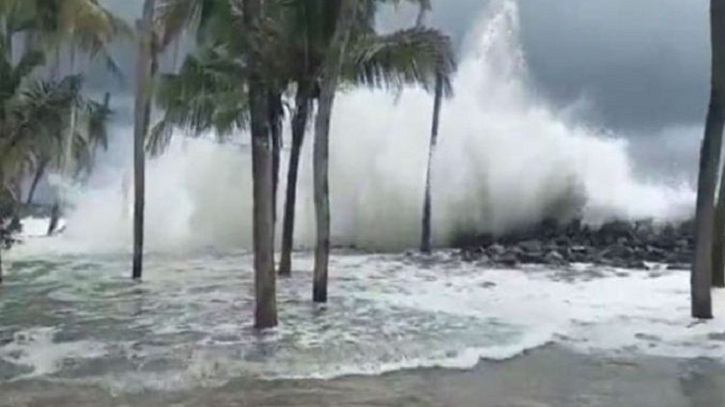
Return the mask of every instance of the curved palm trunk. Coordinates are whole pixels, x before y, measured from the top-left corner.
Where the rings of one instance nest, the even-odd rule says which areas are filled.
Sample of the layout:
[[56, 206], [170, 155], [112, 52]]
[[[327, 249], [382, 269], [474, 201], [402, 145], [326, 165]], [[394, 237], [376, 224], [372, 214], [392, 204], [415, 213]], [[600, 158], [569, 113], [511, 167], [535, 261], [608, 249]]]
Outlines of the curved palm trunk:
[[153, 27], [155, 0], [145, 0], [142, 19], [138, 22], [138, 26], [140, 34], [136, 78], [137, 85], [134, 112], [134, 222], [133, 233], [134, 237], [133, 252], [132, 276], [136, 281], [142, 277], [144, 237], [145, 181], [145, 142], [150, 120], [152, 81], [156, 68], [156, 62]]
[[712, 248], [714, 205], [714, 198], [719, 166], [722, 143], [722, 130], [725, 119], [723, 115], [723, 90], [725, 90], [725, 75], [723, 61], [725, 54], [723, 39], [725, 35], [725, 0], [711, 0], [710, 7], [711, 40], [712, 56], [710, 101], [707, 116], [704, 137], [701, 148], [698, 179], [698, 191], [696, 209], [695, 258], [693, 264], [691, 276], [691, 289], [692, 313], [693, 317], [707, 319], [712, 317], [711, 289], [712, 277]]
[[442, 102], [443, 84], [443, 79], [441, 75], [436, 76], [436, 83], [434, 101], [434, 107], [430, 143], [426, 175], [425, 194], [423, 207], [421, 245], [421, 251], [424, 253], [430, 253], [432, 244], [431, 240], [431, 214], [432, 210], [431, 184], [431, 172], [433, 159], [437, 142], [439, 128], [440, 112]]
[[253, 208], [253, 231], [255, 294], [255, 327], [261, 329], [277, 326], [276, 291], [276, 274], [274, 268], [274, 218], [273, 197], [273, 155], [270, 134], [267, 96], [262, 76], [264, 69], [261, 51], [261, 25], [262, 17], [260, 0], [244, 0], [244, 20], [248, 36], [253, 39], [250, 51], [249, 99], [250, 107], [250, 124], [252, 140]]
[[26, 205], [31, 205], [38, 185], [40, 181], [44, 175], [48, 164], [48, 160], [43, 159], [40, 164], [36, 170], [31, 183], [28, 193], [26, 201]]
[[285, 276], [291, 276], [291, 257], [293, 246], [297, 188], [299, 166], [311, 101], [311, 97], [308, 90], [300, 86], [296, 96], [295, 111], [292, 121], [292, 143], [289, 162], [286, 196], [283, 221], [282, 247], [279, 268], [279, 274]]
[[355, 20], [358, 7], [355, 0], [341, 0], [341, 7], [334, 36], [324, 64], [324, 70], [321, 77], [321, 90], [319, 99], [317, 116], [315, 122], [315, 135], [313, 157], [314, 187], [314, 195], [317, 232], [316, 241], [313, 290], [313, 302], [326, 302], [330, 245], [329, 165], [329, 135], [331, 116], [335, 95], [350, 34]]

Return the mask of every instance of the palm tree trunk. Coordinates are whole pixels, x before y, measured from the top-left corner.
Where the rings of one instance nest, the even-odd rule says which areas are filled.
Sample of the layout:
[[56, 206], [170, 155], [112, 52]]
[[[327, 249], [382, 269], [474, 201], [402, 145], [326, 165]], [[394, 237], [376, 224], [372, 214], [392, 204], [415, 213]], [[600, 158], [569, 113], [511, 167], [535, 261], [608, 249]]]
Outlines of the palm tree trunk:
[[337, 20], [336, 29], [324, 65], [324, 69], [320, 82], [321, 91], [319, 99], [317, 116], [315, 122], [315, 136], [313, 154], [314, 194], [316, 221], [316, 243], [313, 288], [313, 302], [326, 302], [330, 245], [329, 165], [329, 134], [331, 117], [335, 95], [349, 38], [356, 16], [358, 8], [355, 0], [341, 0], [340, 13]]
[[[713, 237], [712, 260], [712, 286], [721, 288], [725, 287], [725, 192], [725, 173], [720, 173], [720, 184], [717, 202], [715, 209], [713, 228], [714, 226]], [[722, 134], [725, 121], [721, 120], [716, 124], [720, 126], [718, 132]], [[722, 111], [719, 117], [723, 117]]]
[[134, 238], [133, 251], [132, 278], [136, 280], [141, 279], [143, 264], [144, 232], [145, 188], [145, 141], [150, 119], [152, 83], [156, 68], [155, 41], [153, 27], [155, 4], [155, 0], [144, 0], [143, 18], [137, 23], [140, 34], [136, 78], [137, 87], [136, 91], [134, 113], [134, 223], [133, 232]]
[[287, 187], [283, 223], [282, 247], [279, 268], [279, 274], [285, 276], [291, 276], [291, 256], [293, 247], [297, 186], [299, 166], [311, 101], [309, 90], [300, 84], [297, 93], [295, 111], [292, 121], [292, 141], [287, 180]]
[[423, 208], [421, 244], [421, 251], [424, 253], [430, 253], [432, 244], [431, 240], [431, 214], [432, 210], [431, 183], [431, 177], [432, 163], [437, 142], [439, 127], [440, 111], [442, 102], [443, 86], [443, 79], [441, 75], [437, 75], [436, 80], [432, 126], [426, 174], [425, 192]]
[[698, 190], [696, 206], [695, 256], [691, 273], [691, 296], [692, 316], [696, 318], [708, 319], [712, 317], [711, 285], [712, 281], [712, 263], [714, 207], [715, 190], [717, 181], [722, 143], [722, 130], [725, 119], [723, 112], [723, 96], [722, 92], [725, 88], [725, 65], [723, 60], [725, 52], [723, 39], [725, 35], [725, 0], [711, 0], [710, 7], [711, 41], [712, 55], [711, 76], [711, 88], [710, 101], [706, 121], [705, 132], [701, 147], [698, 180]]
[[31, 205], [38, 185], [40, 181], [44, 175], [48, 164], [48, 160], [43, 159], [36, 170], [29, 189], [26, 202], [26, 205]]
[[268, 96], [268, 101], [269, 105], [268, 109], [270, 132], [272, 140], [273, 152], [273, 196], [274, 220], [276, 224], [277, 202], [278, 190], [282, 143], [282, 118], [283, 114], [282, 97], [280, 93], [270, 92]]
[[[73, 145], [77, 124], [77, 112], [75, 102], [71, 106], [69, 129], [63, 141], [63, 149], [61, 161], [61, 175], [63, 179], [71, 178], [72, 168], [72, 157]], [[64, 192], [61, 188], [56, 191], [55, 201], [52, 208], [48, 231], [49, 236], [55, 232], [62, 212], [61, 206], [65, 200]], [[71, 32], [70, 61], [70, 74], [73, 75], [75, 70], [75, 57], [74, 34]], [[56, 56], [56, 69], [60, 64], [60, 57], [58, 53]], [[55, 76], [59, 72], [54, 72]]]
[[245, 0], [243, 4], [244, 8], [244, 20], [248, 38], [251, 38], [250, 61], [251, 71], [249, 77], [250, 124], [252, 141], [253, 203], [253, 235], [255, 282], [255, 328], [262, 329], [277, 326], [276, 289], [276, 274], [274, 268], [274, 219], [273, 196], [273, 155], [270, 134], [267, 96], [263, 80], [264, 62], [262, 55], [262, 16], [260, 0]]
[[[724, 101], [725, 83], [725, 41], [723, 37], [725, 33], [725, 5], [723, 0], [711, 0], [711, 22], [712, 72], [713, 77], [712, 82], [713, 93], [711, 99], [706, 126], [710, 126], [710, 130], [722, 144], [723, 127], [725, 123]], [[721, 170], [720, 177], [720, 190], [715, 210], [712, 254], [712, 285], [716, 287], [725, 287], [725, 238], [725, 175]], [[721, 168], [719, 159], [717, 163], [716, 172]], [[718, 159], [720, 156], [720, 149], [716, 148]]]

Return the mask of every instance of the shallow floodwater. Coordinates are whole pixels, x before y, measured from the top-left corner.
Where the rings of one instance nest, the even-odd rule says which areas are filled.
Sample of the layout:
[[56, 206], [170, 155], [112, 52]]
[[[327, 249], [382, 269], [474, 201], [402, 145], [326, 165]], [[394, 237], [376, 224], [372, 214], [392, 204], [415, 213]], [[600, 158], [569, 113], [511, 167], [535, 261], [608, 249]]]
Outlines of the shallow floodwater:
[[[375, 375], [383, 372], [422, 367], [473, 368], [481, 359], [500, 360], [516, 356], [527, 350], [555, 342], [576, 351], [624, 355], [650, 355], [725, 358], [725, 319], [695, 324], [689, 317], [688, 274], [680, 271], [633, 271], [594, 269], [585, 266], [564, 270], [529, 269], [519, 270], [494, 269], [459, 262], [451, 253], [440, 253], [428, 259], [414, 255], [382, 255], [335, 252], [331, 265], [330, 302], [323, 307], [311, 304], [311, 274], [311, 256], [303, 254], [296, 257], [294, 277], [279, 280], [280, 327], [260, 334], [251, 329], [252, 303], [251, 255], [240, 253], [207, 253], [181, 256], [148, 255], [144, 282], [129, 282], [129, 257], [116, 255], [33, 257], [19, 249], [10, 263], [7, 282], [0, 290], [0, 385], [30, 381], [102, 386], [112, 394], [132, 394], [144, 391], [175, 391], [222, 386], [232, 381], [289, 378], [327, 378], [355, 374]], [[719, 291], [715, 303], [722, 304]]]

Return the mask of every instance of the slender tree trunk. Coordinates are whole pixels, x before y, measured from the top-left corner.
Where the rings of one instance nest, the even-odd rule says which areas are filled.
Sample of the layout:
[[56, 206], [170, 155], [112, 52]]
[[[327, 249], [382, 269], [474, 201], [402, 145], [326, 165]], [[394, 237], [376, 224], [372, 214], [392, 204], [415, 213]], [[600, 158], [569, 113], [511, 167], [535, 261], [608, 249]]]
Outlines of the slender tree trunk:
[[36, 170], [29, 189], [26, 202], [26, 205], [31, 205], [38, 185], [40, 181], [43, 177], [47, 168], [48, 163], [48, 159], [43, 159]]
[[[720, 178], [720, 185], [716, 208], [715, 207], [712, 257], [712, 286], [721, 288], [725, 287], [725, 195], [725, 175], [721, 171]], [[725, 121], [721, 120], [715, 124], [719, 126], [718, 132], [722, 134]], [[725, 117], [721, 110], [719, 119]]]
[[309, 90], [300, 84], [297, 93], [295, 111], [292, 121], [292, 143], [289, 162], [286, 197], [285, 203], [283, 223], [282, 247], [279, 268], [279, 274], [285, 276], [291, 276], [291, 258], [293, 246], [296, 203], [297, 187], [299, 166], [311, 101]]
[[48, 228], [47, 233], [48, 236], [51, 236], [57, 229], [60, 217], [60, 205], [57, 199], [51, 207], [50, 219]]
[[[725, 124], [725, 107], [724, 103], [725, 91], [725, 49], [725, 0], [711, 0], [711, 17], [712, 77], [712, 91], [706, 126], [711, 127], [707, 130], [712, 132], [719, 142], [722, 143], [723, 128]], [[716, 287], [725, 287], [725, 231], [725, 175], [721, 170], [719, 194], [715, 211], [712, 253], [712, 285]], [[711, 153], [720, 157], [720, 148], [716, 146], [716, 151]], [[720, 169], [720, 161], [717, 161], [716, 171]]]
[[133, 232], [134, 236], [132, 274], [134, 280], [142, 279], [144, 236], [145, 184], [145, 141], [149, 126], [150, 118], [153, 79], [156, 68], [155, 38], [153, 28], [155, 5], [155, 0], [144, 0], [143, 18], [137, 24], [139, 33], [139, 43], [136, 78], [137, 85], [135, 99], [134, 116], [134, 223]]
[[341, 0], [341, 6], [334, 35], [325, 62], [321, 79], [321, 89], [315, 126], [315, 136], [313, 154], [314, 192], [315, 209], [317, 228], [313, 289], [313, 302], [327, 302], [327, 292], [328, 270], [330, 247], [330, 228], [329, 179], [329, 138], [330, 124], [335, 95], [349, 38], [358, 8], [355, 0]]
[[[69, 128], [63, 140], [63, 149], [61, 161], [61, 175], [64, 180], [68, 180], [72, 178], [72, 160], [73, 144], [75, 137], [77, 122], [77, 110], [74, 102], [71, 106]], [[51, 217], [48, 230], [48, 235], [52, 235], [55, 231], [59, 222], [59, 219], [62, 213], [62, 205], [66, 203], [66, 197], [62, 186], [56, 190], [56, 198], [51, 213]], [[75, 71], [75, 60], [76, 58], [74, 42], [74, 34], [71, 32], [71, 39], [69, 69], [72, 76]], [[60, 66], [60, 57], [57, 53], [57, 66]], [[58, 74], [56, 71], [54, 75]]]
[[283, 113], [282, 98], [281, 94], [274, 92], [270, 92], [268, 101], [269, 103], [268, 110], [270, 131], [273, 149], [273, 197], [274, 219], [276, 224], [278, 187], [281, 158], [282, 140], [282, 119]]
[[711, 0], [710, 7], [711, 41], [712, 56], [710, 101], [706, 121], [705, 132], [701, 147], [698, 180], [698, 190], [696, 206], [695, 257], [693, 263], [691, 275], [691, 286], [692, 316], [696, 318], [708, 319], [712, 317], [711, 285], [712, 281], [712, 263], [714, 207], [715, 190], [718, 176], [722, 143], [723, 113], [723, 90], [725, 90], [725, 65], [723, 64], [725, 56], [724, 42], [725, 34], [725, 0]]
[[443, 79], [441, 75], [437, 75], [435, 88], [433, 116], [430, 141], [429, 151], [427, 163], [425, 191], [422, 220], [421, 251], [424, 253], [430, 253], [432, 244], [431, 231], [431, 215], [432, 211], [431, 182], [431, 178], [432, 164], [436, 148], [439, 128], [440, 113], [442, 101], [443, 87]]
[[255, 280], [255, 328], [262, 329], [277, 326], [276, 291], [276, 274], [274, 268], [274, 219], [273, 196], [273, 155], [268, 111], [269, 107], [263, 76], [264, 68], [262, 30], [262, 13], [260, 0], [244, 0], [244, 20], [248, 38], [250, 38], [250, 62], [251, 70], [249, 78], [250, 123], [252, 140], [253, 204], [253, 236]]
[[[3, 250], [1, 246], [0, 249], [0, 284], [4, 283], [3, 282], [3, 271], [2, 252]], [[2, 245], [2, 242], [0, 242], [0, 245]]]

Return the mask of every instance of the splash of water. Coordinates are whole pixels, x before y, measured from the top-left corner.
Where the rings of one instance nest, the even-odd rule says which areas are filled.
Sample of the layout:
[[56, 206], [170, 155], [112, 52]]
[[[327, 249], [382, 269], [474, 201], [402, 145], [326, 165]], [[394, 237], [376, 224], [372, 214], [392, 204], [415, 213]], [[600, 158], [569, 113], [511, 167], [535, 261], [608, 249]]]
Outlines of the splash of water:
[[[565, 215], [579, 210], [588, 221], [598, 222], [608, 218], [680, 218], [688, 216], [695, 196], [688, 186], [676, 188], [635, 181], [625, 142], [563, 119], [564, 115], [536, 98], [528, 84], [526, 66], [518, 37], [519, 27], [517, 3], [512, 0], [493, 1], [469, 39], [454, 85], [457, 94], [443, 106], [439, 146], [435, 156], [433, 187], [434, 203], [433, 227], [436, 243], [444, 244], [463, 231], [501, 231], [554, 214]], [[340, 93], [332, 121], [331, 176], [333, 235], [336, 243], [391, 250], [415, 246], [418, 241], [432, 102], [432, 97], [421, 90], [409, 89], [397, 100], [382, 91], [356, 90]], [[251, 165], [248, 151], [203, 140], [177, 140], [165, 156], [148, 163], [147, 240], [150, 250], [208, 246], [250, 247], [251, 237]], [[123, 200], [122, 171], [117, 171], [114, 182], [80, 192], [64, 238], [58, 238], [76, 249], [130, 248], [131, 229], [127, 200]], [[304, 247], [313, 241], [314, 221], [311, 188], [311, 141], [307, 143], [302, 165], [297, 222], [297, 242]]]

